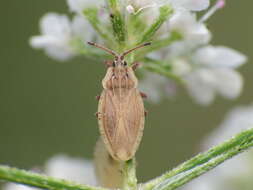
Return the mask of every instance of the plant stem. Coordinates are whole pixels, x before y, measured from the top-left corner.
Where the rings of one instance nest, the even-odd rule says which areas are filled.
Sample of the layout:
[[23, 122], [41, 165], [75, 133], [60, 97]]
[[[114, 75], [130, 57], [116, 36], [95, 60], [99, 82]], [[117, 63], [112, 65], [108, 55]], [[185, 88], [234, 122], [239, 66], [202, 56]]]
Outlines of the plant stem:
[[83, 13], [89, 22], [99, 35], [103, 38], [108, 41], [110, 41], [111, 37], [109, 33], [108, 35], [108, 31], [105, 31], [105, 28], [107, 27], [101, 27], [102, 23], [100, 21], [98, 17], [98, 9], [94, 8], [88, 8], [84, 10]]
[[108, 190], [103, 188], [97, 187], [91, 187], [93, 186], [75, 184], [75, 183], [57, 179], [39, 174], [18, 169], [0, 165], [0, 179], [31, 186], [50, 190]]
[[118, 0], [108, 0], [108, 2], [111, 14], [110, 15], [113, 31], [117, 41], [118, 41], [119, 45], [120, 45], [119, 50], [121, 50], [121, 47], [125, 45], [124, 44], [126, 39], [126, 34], [125, 23], [123, 15], [121, 13], [119, 5]]
[[173, 10], [169, 5], [165, 5], [160, 8], [160, 14], [159, 16], [155, 21], [147, 30], [142, 37], [138, 44], [139, 44], [150, 41], [155, 34], [162, 25], [168, 18], [173, 12]]
[[148, 66], [144, 66], [144, 68], [151, 72], [156, 73], [160, 75], [164, 76], [177, 82], [181, 85], [184, 85], [185, 83], [185, 81], [184, 81], [179, 77], [171, 72], [165, 71], [162, 69], [158, 67]]
[[217, 166], [223, 162], [227, 160], [253, 146], [253, 129], [249, 129], [237, 135], [231, 139], [226, 142], [212, 148], [208, 151], [204, 153], [200, 154], [189, 160], [180, 165], [174, 169], [166, 173], [161, 176], [146, 183], [142, 187], [143, 189], [148, 190], [164, 190], [164, 189], [168, 190], [172, 190], [177, 188], [206, 172]]
[[135, 158], [132, 159], [124, 163], [123, 172], [123, 188], [121, 189], [126, 190], [135, 190], [137, 189], [137, 185], [136, 170]]
[[165, 62], [159, 60], [155, 60], [151, 58], [146, 57], [144, 58], [145, 64], [143, 64], [143, 68], [152, 72], [156, 73], [160, 75], [162, 75], [179, 83], [179, 84], [184, 85], [185, 83], [185, 81], [180, 77], [176, 75], [171, 71], [171, 67], [170, 64], [165, 61]]
[[[208, 151], [204, 153], [198, 155], [188, 161], [185, 162], [179, 166], [157, 178], [150, 181], [140, 186], [141, 189], [146, 190], [173, 190], [179, 187], [206, 172], [212, 169], [227, 160], [240, 153], [253, 146], [253, 129], [249, 129], [237, 135], [233, 138], [219, 145], [212, 148]], [[28, 185], [41, 188], [52, 190], [108, 190], [103, 188], [84, 185], [79, 185], [72, 182], [68, 182], [64, 180], [60, 180], [38, 174], [4, 166], [0, 166], [0, 179]], [[126, 162], [123, 168], [124, 179], [123, 186], [123, 190], [137, 190], [137, 181], [135, 173], [135, 160], [131, 160]]]
[[141, 50], [140, 50], [136, 53], [135, 60], [137, 60], [137, 61], [141, 59], [146, 55], [151, 52], [161, 49], [168, 46], [174, 42], [181, 40], [182, 38], [181, 34], [180, 34], [177, 32], [172, 32], [169, 37], [159, 40], [153, 41], [151, 45], [152, 46], [148, 46]]

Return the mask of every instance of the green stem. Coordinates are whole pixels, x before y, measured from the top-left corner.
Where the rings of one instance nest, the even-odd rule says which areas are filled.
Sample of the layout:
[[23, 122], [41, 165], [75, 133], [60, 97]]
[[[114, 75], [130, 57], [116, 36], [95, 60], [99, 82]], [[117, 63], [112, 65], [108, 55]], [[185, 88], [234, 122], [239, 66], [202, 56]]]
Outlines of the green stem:
[[5, 166], [0, 165], [0, 179], [31, 186], [50, 190], [106, 190], [108, 189], [98, 187], [94, 187], [86, 185], [81, 185], [70, 182], [64, 180], [54, 179], [54, 178], [35, 173], [22, 170]]
[[177, 188], [206, 172], [217, 166], [223, 162], [227, 160], [253, 146], [253, 129], [250, 129], [242, 132], [226, 142], [212, 148], [208, 151], [200, 154], [189, 160], [180, 165], [174, 169], [166, 173], [161, 176], [146, 183], [142, 186], [144, 190], [149, 190], [153, 189], [160, 190], [166, 189], [167, 190], [172, 190]]
[[162, 75], [179, 83], [179, 84], [184, 85], [185, 83], [185, 81], [179, 76], [178, 76], [171, 71], [172, 68], [170, 64], [166, 60], [164, 61], [157, 60], [150, 58], [146, 57], [142, 60], [146, 63], [144, 65], [143, 63], [143, 68], [149, 71], [156, 73], [160, 75]]
[[118, 1], [119, 0], [108, 0], [108, 2], [111, 14], [110, 15], [113, 31], [117, 41], [118, 41], [119, 45], [120, 45], [119, 49], [120, 51], [123, 45], [124, 47], [124, 45], [126, 38], [126, 33], [124, 17], [121, 13], [120, 7]]
[[103, 38], [108, 41], [112, 40], [111, 39], [110, 34], [109, 35], [107, 31], [105, 31], [106, 27], [102, 27], [102, 23], [100, 21], [98, 17], [98, 9], [94, 8], [88, 8], [84, 10], [83, 13], [96, 32]]
[[136, 169], [135, 158], [132, 159], [124, 163], [123, 172], [123, 190], [137, 190], [137, 186]]
[[[253, 129], [249, 129], [237, 135], [233, 138], [219, 145], [214, 147], [208, 151], [200, 154], [189, 160], [172, 170], [155, 179], [148, 182], [140, 186], [141, 189], [146, 190], [173, 190], [179, 187], [204, 173], [205, 173], [225, 161], [253, 146]], [[70, 182], [64, 180], [60, 180], [38, 174], [4, 166], [0, 166], [0, 179], [18, 183], [51, 190], [108, 190], [103, 188], [84, 185], [80, 185]], [[125, 190], [137, 190], [137, 180], [135, 174], [135, 160], [131, 160], [126, 162], [123, 168], [124, 179], [123, 188]]]
[[180, 34], [177, 32], [172, 32], [169, 37], [159, 40], [155, 41], [152, 42], [151, 46], [148, 46], [144, 48], [141, 50], [139, 50], [136, 54], [136, 58], [134, 59], [139, 60], [143, 58], [143, 57], [149, 53], [160, 49], [168, 46], [174, 42], [181, 40], [182, 38], [181, 34]]
[[173, 13], [173, 9], [168, 5], [165, 5], [160, 8], [160, 14], [159, 16], [155, 21], [146, 31], [139, 42], [137, 43], [139, 44], [150, 41], [155, 34], [162, 25], [168, 18]]

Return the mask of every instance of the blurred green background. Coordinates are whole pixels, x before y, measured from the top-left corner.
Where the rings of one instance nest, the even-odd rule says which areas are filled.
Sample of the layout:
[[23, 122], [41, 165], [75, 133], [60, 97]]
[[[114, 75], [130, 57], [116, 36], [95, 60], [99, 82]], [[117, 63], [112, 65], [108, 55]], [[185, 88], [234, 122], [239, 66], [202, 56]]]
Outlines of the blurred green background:
[[[101, 64], [97, 64], [78, 58], [65, 63], [59, 63], [49, 58], [41, 51], [35, 51], [29, 47], [28, 40], [30, 36], [39, 34], [38, 22], [42, 15], [48, 12], [66, 13], [68, 9], [64, 0], [28, 0], [24, 1], [10, 0], [2, 0], [0, 10], [1, 27], [0, 32], [0, 142], [0, 163], [27, 169], [36, 166], [42, 166], [47, 159], [58, 153], [66, 153], [72, 156], [92, 158], [94, 146], [98, 137], [97, 119], [93, 116], [97, 108], [97, 102], [94, 97], [101, 92], [101, 80], [105, 73], [105, 67]], [[245, 88], [240, 98], [234, 101], [225, 100], [221, 98], [217, 98], [214, 104], [208, 107], [204, 107], [194, 104], [189, 97], [182, 93], [174, 100], [166, 100], [157, 105], [151, 105], [146, 102], [146, 106], [149, 112], [146, 123], [143, 141], [137, 154], [138, 164], [138, 174], [141, 180], [145, 180], [158, 175], [192, 156], [198, 151], [198, 147], [202, 139], [221, 122], [226, 112], [237, 105], [252, 103], [253, 95], [252, 83], [253, 77], [252, 73], [251, 54], [253, 50], [253, 32], [252, 13], [253, 1], [248, 1], [227, 0], [227, 6], [212, 17], [209, 22], [209, 27], [213, 33], [213, 44], [220, 44], [235, 48], [244, 53], [249, 57], [248, 63], [240, 69], [245, 79]]]

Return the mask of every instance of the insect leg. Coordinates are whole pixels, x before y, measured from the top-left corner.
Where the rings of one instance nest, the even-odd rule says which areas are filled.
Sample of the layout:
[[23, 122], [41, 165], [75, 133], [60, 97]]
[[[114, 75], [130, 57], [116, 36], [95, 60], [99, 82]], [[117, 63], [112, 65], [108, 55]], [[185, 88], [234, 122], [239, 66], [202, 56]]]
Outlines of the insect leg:
[[147, 98], [147, 95], [145, 93], [141, 92], [140, 93], [141, 97], [143, 98]]
[[144, 116], [146, 117], [148, 113], [148, 111], [146, 109], [144, 112]]
[[96, 95], [96, 100], [99, 101], [101, 96], [99, 94], [97, 97]]
[[96, 112], [95, 115], [99, 121], [101, 118], [100, 116], [103, 114], [99, 112]]
[[132, 66], [132, 69], [135, 71], [140, 65], [140, 63], [136, 62], [134, 62]]

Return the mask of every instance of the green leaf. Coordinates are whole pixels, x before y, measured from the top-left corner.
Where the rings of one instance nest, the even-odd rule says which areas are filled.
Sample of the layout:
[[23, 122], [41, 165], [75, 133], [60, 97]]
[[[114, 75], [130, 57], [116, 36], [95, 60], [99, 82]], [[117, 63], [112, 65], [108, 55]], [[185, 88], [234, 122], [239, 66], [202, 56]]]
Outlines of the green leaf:
[[136, 55], [135, 60], [137, 60], [137, 61], [141, 59], [146, 55], [151, 52], [153, 52], [161, 49], [168, 46], [177, 41], [181, 40], [182, 38], [181, 34], [177, 32], [171, 32], [169, 36], [166, 38], [165, 38], [158, 40], [152, 42], [151, 46], [148, 46], [137, 52]]
[[88, 8], [84, 10], [83, 13], [89, 22], [95, 30], [100, 36], [106, 40], [110, 41], [112, 38], [109, 32], [105, 26], [103, 27], [101, 22], [98, 17], [98, 9], [96, 8]]
[[145, 58], [144, 61], [143, 68], [147, 70], [153, 72], [157, 74], [162, 75], [170, 79], [174, 80], [180, 84], [184, 84], [183, 78], [182, 80], [179, 76], [178, 76], [173, 73], [172, 73], [171, 69], [172, 69], [171, 65], [167, 62], [163, 62], [163, 61], [156, 60], [149, 58]]
[[173, 11], [173, 10], [170, 5], [165, 5], [161, 7], [160, 8], [160, 14], [159, 16], [154, 22], [145, 32], [141, 39], [138, 43], [139, 44], [150, 41], [153, 37], [155, 34], [166, 20], [172, 15]]
[[107, 189], [99, 187], [95, 187], [86, 185], [82, 185], [71, 182], [64, 180], [57, 179], [39, 174], [18, 169], [0, 165], [0, 179], [9, 181], [22, 184], [40, 188], [51, 190], [107, 190]]
[[214, 168], [220, 164], [236, 155], [237, 155], [244, 151], [253, 146], [253, 129], [249, 129], [240, 133], [234, 137], [227, 141], [219, 145], [212, 148], [206, 152], [202, 153], [187, 161], [180, 165], [174, 169], [166, 173], [161, 176], [150, 181], [143, 185], [143, 189], [148, 190], [173, 190], [181, 186], [195, 178], [205, 173]]

